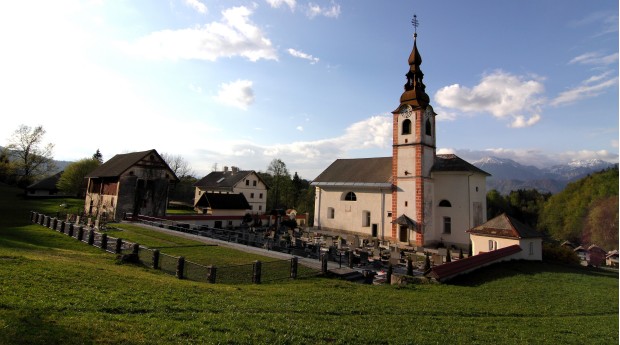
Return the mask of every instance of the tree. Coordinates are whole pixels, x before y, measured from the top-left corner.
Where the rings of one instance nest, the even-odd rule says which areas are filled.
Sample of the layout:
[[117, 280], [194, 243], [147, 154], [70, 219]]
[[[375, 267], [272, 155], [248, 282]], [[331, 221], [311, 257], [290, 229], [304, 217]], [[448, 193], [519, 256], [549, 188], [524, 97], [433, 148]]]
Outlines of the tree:
[[295, 171], [292, 181], [292, 198], [293, 206], [297, 208], [298, 208], [300, 196], [304, 188], [303, 183], [303, 182], [296, 172]]
[[270, 191], [273, 197], [273, 201], [272, 208], [278, 208], [282, 200], [281, 196], [285, 190], [290, 179], [290, 175], [286, 167], [285, 163], [281, 160], [276, 158], [272, 160], [267, 169], [267, 171], [272, 177], [272, 183]]
[[97, 151], [93, 154], [92, 159], [97, 160], [101, 165], [103, 162], [103, 160], [102, 155], [99, 149], [97, 149]]
[[0, 149], [0, 182], [11, 184], [15, 183], [15, 171], [14, 167], [9, 158], [9, 151], [5, 148]]
[[25, 125], [21, 125], [13, 134], [7, 146], [11, 156], [14, 158], [13, 162], [17, 176], [19, 177], [18, 186], [25, 187], [33, 182], [35, 178], [44, 176], [52, 172], [55, 168], [52, 155], [54, 145], [50, 143], [43, 145], [43, 137], [46, 132], [41, 125], [33, 128]]
[[63, 173], [57, 183], [57, 188], [67, 194], [79, 197], [84, 197], [85, 195], [86, 182], [85, 177], [101, 164], [96, 158], [86, 158], [70, 164], [66, 167]]
[[161, 153], [161, 157], [175, 174], [178, 178], [182, 178], [188, 176], [193, 175], [193, 173], [190, 164], [180, 155], [174, 155], [165, 153]]
[[613, 196], [597, 200], [591, 207], [585, 220], [584, 230], [582, 236], [582, 243], [594, 243], [606, 250], [611, 250], [618, 249], [619, 231], [619, 200], [617, 196]]

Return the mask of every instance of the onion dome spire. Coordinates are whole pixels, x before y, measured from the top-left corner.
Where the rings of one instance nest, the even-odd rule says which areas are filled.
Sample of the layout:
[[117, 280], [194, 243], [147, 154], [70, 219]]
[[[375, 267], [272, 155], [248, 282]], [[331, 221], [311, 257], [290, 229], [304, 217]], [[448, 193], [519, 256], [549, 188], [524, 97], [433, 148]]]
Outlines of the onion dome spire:
[[429, 103], [430, 99], [425, 90], [425, 86], [423, 82], [423, 77], [424, 75], [420, 68], [422, 61], [422, 59], [417, 48], [417, 27], [420, 25], [415, 14], [412, 20], [412, 24], [414, 28], [414, 42], [413, 49], [408, 59], [408, 63], [410, 67], [408, 72], [406, 75], [407, 81], [403, 88], [405, 90], [401, 96], [400, 101], [401, 105], [406, 104], [411, 105], [414, 109], [419, 108], [425, 108]]

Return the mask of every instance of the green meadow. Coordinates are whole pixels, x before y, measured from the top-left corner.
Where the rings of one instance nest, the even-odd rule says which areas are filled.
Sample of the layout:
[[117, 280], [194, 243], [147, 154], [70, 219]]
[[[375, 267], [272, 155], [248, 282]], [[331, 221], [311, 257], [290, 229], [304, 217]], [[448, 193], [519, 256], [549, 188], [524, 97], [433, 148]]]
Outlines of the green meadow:
[[[257, 285], [238, 285], [210, 284], [181, 280], [161, 272], [131, 264], [119, 264], [115, 256], [29, 221], [29, 210], [54, 214], [62, 202], [78, 209], [81, 200], [33, 200], [23, 198], [19, 190], [0, 185], [0, 344], [340, 344], [575, 344], [579, 343], [618, 344], [618, 272], [545, 263], [513, 262], [495, 265], [477, 271], [450, 284], [409, 285], [404, 287], [363, 285], [317, 277]], [[205, 264], [236, 264], [261, 259], [257, 256], [213, 246], [196, 247], [191, 240], [164, 236], [128, 226], [109, 234], [153, 246], [169, 247]]]

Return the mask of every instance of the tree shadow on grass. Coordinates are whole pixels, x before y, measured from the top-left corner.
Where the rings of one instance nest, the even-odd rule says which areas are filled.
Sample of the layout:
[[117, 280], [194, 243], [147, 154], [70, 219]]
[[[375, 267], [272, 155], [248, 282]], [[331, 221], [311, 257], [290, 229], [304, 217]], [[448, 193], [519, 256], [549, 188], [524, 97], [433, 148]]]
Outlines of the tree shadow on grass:
[[25, 314], [20, 309], [13, 312], [2, 316], [8, 317], [8, 321], [6, 318], [6, 326], [0, 334], [0, 343], [5, 344], [93, 344], [93, 341], [87, 337], [84, 333], [79, 333], [75, 330], [57, 324], [56, 321], [45, 317], [40, 312], [30, 311]]
[[533, 275], [552, 272], [557, 273], [580, 274], [598, 277], [602, 277], [614, 279], [618, 279], [618, 273], [616, 272], [597, 268], [563, 264], [531, 261], [519, 260], [513, 261], [501, 262], [480, 268], [472, 272], [458, 276], [448, 281], [447, 284], [451, 285], [475, 287], [497, 280], [514, 276]]

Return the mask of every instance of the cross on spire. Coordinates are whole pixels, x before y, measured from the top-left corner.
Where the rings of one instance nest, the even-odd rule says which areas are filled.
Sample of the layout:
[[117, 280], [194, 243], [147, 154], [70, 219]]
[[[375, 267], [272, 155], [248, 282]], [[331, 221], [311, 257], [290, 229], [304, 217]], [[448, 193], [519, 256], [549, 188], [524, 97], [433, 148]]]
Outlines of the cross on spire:
[[414, 28], [414, 37], [417, 37], [417, 28], [419, 25], [419, 21], [417, 19], [417, 15], [415, 14], [414, 13], [413, 18], [411, 21], [412, 25]]

